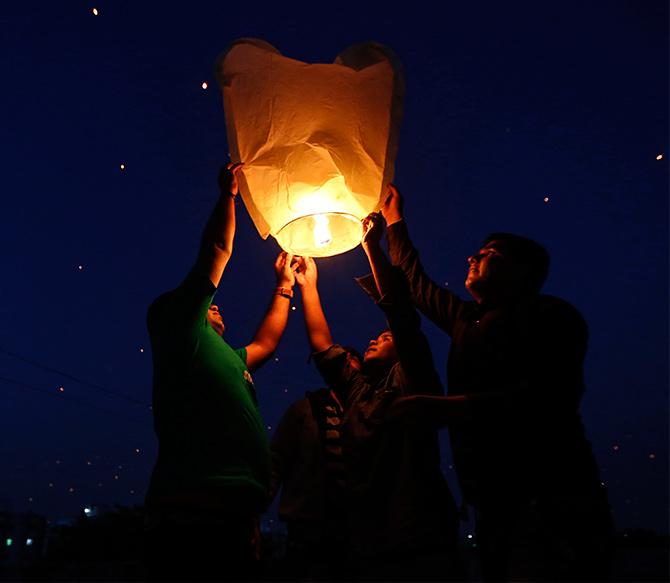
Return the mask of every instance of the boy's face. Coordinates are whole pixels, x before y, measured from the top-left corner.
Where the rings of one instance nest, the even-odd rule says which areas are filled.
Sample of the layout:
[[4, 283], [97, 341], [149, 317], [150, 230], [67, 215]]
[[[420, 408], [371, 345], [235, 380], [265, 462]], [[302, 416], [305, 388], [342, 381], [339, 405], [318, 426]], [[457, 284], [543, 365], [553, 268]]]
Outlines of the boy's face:
[[393, 339], [392, 333], [389, 331], [385, 331], [376, 338], [370, 341], [367, 349], [364, 354], [364, 362], [376, 361], [382, 363], [392, 363], [397, 362], [398, 358]]
[[482, 248], [475, 254], [468, 258], [469, 269], [465, 283], [467, 289], [472, 293], [487, 285], [495, 284], [500, 277], [500, 273], [505, 270], [506, 265], [505, 256], [502, 250], [502, 246], [496, 241], [492, 241]]
[[207, 317], [210, 324], [215, 331], [222, 337], [225, 330], [225, 325], [223, 321], [222, 316], [217, 305], [211, 304], [208, 310]]

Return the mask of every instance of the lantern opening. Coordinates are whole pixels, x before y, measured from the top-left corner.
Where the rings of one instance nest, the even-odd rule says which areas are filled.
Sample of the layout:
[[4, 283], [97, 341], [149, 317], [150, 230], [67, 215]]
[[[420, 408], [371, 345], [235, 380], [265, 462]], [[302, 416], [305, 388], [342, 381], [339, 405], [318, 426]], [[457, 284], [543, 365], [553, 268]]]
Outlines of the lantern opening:
[[289, 222], [277, 232], [276, 237], [278, 242], [283, 249], [296, 255], [316, 257], [324, 257], [343, 253], [352, 249], [359, 244], [362, 236], [362, 228], [360, 219], [349, 213], [327, 212], [302, 216]]

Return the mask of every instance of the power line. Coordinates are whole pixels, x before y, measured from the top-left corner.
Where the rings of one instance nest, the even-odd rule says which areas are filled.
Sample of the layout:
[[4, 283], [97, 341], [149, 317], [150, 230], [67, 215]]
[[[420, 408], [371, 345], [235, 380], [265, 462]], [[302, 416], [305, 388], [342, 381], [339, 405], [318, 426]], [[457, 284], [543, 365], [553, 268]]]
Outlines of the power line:
[[0, 346], [0, 352], [35, 367], [48, 372], [59, 375], [63, 377], [78, 383], [92, 388], [99, 391], [128, 401], [146, 408], [150, 407], [150, 404], [120, 392], [109, 389], [98, 384], [87, 380], [81, 379], [67, 372], [46, 365], [20, 355]]
[[[51, 390], [47, 389], [23, 382], [18, 380], [0, 376], [0, 382], [17, 386], [60, 400], [64, 400], [93, 409], [106, 415], [118, 415], [118, 413], [97, 406], [86, 401], [72, 398], [71, 396], [60, 393], [56, 394]], [[148, 421], [130, 417], [126, 417], [128, 420], [139, 423], [146, 424]]]

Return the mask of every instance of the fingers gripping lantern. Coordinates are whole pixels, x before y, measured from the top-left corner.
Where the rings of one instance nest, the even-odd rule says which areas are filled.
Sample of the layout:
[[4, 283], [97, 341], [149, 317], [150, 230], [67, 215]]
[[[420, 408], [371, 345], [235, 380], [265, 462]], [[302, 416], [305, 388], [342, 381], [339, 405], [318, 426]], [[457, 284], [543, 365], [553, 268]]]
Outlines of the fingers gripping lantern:
[[273, 235], [284, 250], [299, 255], [318, 257], [335, 255], [353, 249], [361, 240], [361, 219], [380, 207], [384, 187], [392, 180], [402, 111], [404, 84], [400, 65], [390, 49], [375, 43], [353, 45], [340, 53], [333, 64], [311, 64], [284, 57], [271, 45], [259, 39], [239, 39], [216, 60], [217, 76], [223, 95], [228, 140], [232, 161], [245, 163], [240, 182], [241, 196], [261, 236]]

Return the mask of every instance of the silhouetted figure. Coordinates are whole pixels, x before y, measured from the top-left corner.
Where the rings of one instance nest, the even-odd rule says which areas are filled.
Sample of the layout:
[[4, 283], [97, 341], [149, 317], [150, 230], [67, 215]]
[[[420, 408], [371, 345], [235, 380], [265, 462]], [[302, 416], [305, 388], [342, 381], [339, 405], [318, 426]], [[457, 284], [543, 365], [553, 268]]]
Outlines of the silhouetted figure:
[[232, 252], [235, 229], [235, 197], [238, 191], [237, 178], [241, 165], [232, 165], [219, 174], [221, 196], [205, 230], [196, 264], [179, 287], [157, 298], [149, 308], [147, 321], [152, 345], [154, 370], [153, 409], [155, 429], [159, 442], [158, 455], [147, 494], [146, 560], [149, 578], [153, 580], [243, 580], [257, 578], [258, 550], [258, 515], [266, 507], [270, 476], [269, 446], [264, 424], [260, 416], [251, 374], [272, 355], [285, 328], [294, 281], [290, 256], [281, 253], [275, 264], [278, 285], [268, 310], [253, 340], [246, 347], [234, 350], [222, 338], [225, 328], [221, 313], [211, 302]]
[[365, 232], [363, 244], [374, 274], [359, 281], [374, 298], [386, 316], [389, 328], [371, 341], [364, 355], [363, 370], [353, 366], [346, 350], [333, 342], [318, 294], [316, 265], [311, 258], [301, 258], [296, 276], [303, 298], [307, 330], [316, 363], [325, 380], [336, 392], [345, 409], [342, 427], [343, 455], [346, 470], [349, 534], [356, 565], [356, 576], [361, 580], [407, 580], [463, 579], [463, 573], [456, 552], [458, 525], [457, 509], [439, 466], [439, 446], [435, 429], [398, 427], [383, 423], [387, 408], [398, 397], [426, 391], [436, 395], [442, 394], [441, 382], [435, 371], [429, 346], [420, 329], [420, 318], [412, 306], [402, 274], [393, 271], [380, 246], [383, 224], [379, 215], [372, 215], [364, 221]]
[[[307, 581], [350, 580], [353, 576], [350, 565], [349, 523], [348, 518], [346, 472], [343, 454], [341, 429], [344, 411], [335, 391], [329, 388], [323, 388], [313, 392], [307, 392], [306, 396], [291, 405], [280, 420], [271, 442], [272, 464], [272, 498], [281, 487], [279, 517], [287, 526], [287, 544], [283, 578], [294, 581]], [[360, 367], [360, 357], [349, 352], [354, 366]]]
[[455, 464], [464, 497], [476, 512], [476, 541], [481, 554], [483, 578], [487, 581], [523, 580], [538, 581], [597, 581], [607, 577], [612, 526], [606, 495], [592, 451], [585, 435], [578, 408], [584, 390], [582, 368], [587, 342], [587, 326], [578, 311], [565, 301], [539, 293], [549, 268], [549, 256], [539, 244], [519, 236], [499, 232], [487, 237], [482, 248], [468, 260], [466, 287], [475, 301], [465, 301], [433, 282], [425, 273], [408, 235], [398, 191], [393, 186], [382, 210], [388, 226], [389, 251], [393, 263], [405, 272], [416, 307], [452, 337], [448, 366], [448, 397], [418, 396], [399, 401], [389, 414], [400, 420], [449, 426]]

